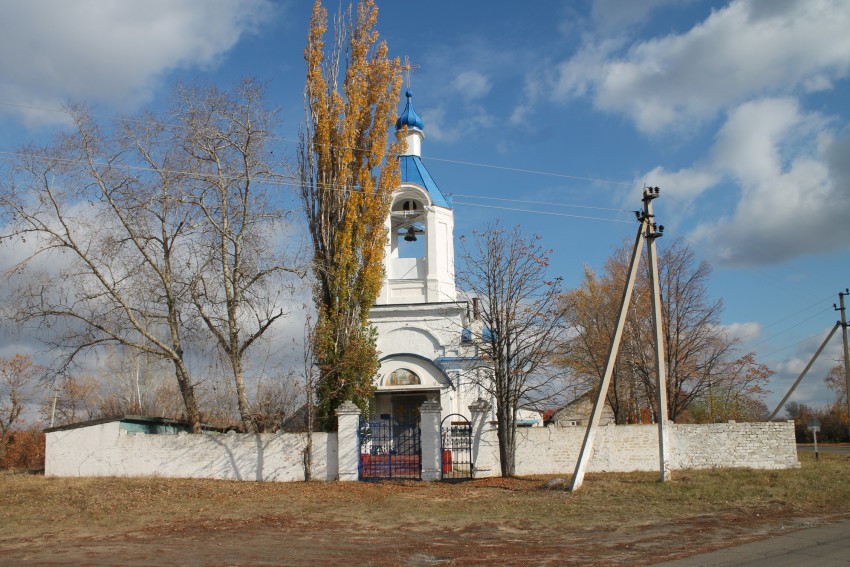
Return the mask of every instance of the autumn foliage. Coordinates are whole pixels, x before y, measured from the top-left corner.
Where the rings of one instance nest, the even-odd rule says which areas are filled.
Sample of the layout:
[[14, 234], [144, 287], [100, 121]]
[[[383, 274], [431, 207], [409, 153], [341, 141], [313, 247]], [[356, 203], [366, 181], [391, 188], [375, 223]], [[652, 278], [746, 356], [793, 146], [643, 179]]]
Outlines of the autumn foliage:
[[368, 322], [368, 314], [379, 293], [383, 279], [383, 259], [386, 236], [385, 220], [389, 213], [391, 194], [401, 181], [397, 159], [385, 159], [402, 151], [400, 143], [388, 144], [401, 84], [400, 61], [387, 59], [388, 45], [378, 41], [377, 10], [372, 0], [361, 0], [354, 15], [350, 8], [337, 19], [332, 46], [326, 46], [327, 12], [319, 0], [315, 1], [305, 56], [308, 65], [305, 91], [306, 123], [302, 133], [299, 163], [302, 197], [313, 247], [314, 300], [319, 314], [313, 338], [315, 357], [319, 370], [316, 417], [324, 429], [335, 429], [334, 410], [347, 398], [364, 407], [372, 392], [372, 378], [379, 368], [374, 331]]
[[0, 469], [7, 470], [20, 470], [39, 471], [44, 469], [45, 449], [45, 435], [38, 426], [14, 431], [10, 433], [5, 450], [0, 457]]
[[[688, 245], [675, 241], [660, 250], [659, 261], [667, 387], [668, 415], [671, 420], [709, 422], [735, 420], [763, 420], [767, 415], [762, 399], [772, 370], [756, 361], [752, 353], [739, 353], [736, 339], [728, 336], [720, 321], [722, 301], [710, 299], [707, 286], [711, 270], [707, 262], [698, 262]], [[628, 249], [623, 247], [610, 257], [600, 275], [587, 268], [583, 284], [565, 296], [562, 306], [571, 332], [562, 362], [572, 373], [578, 390], [598, 390], [614, 333], [619, 304], [629, 265]], [[651, 327], [648, 275], [645, 264], [639, 276], [607, 398], [618, 423], [641, 423], [655, 421], [658, 410], [656, 399], [655, 339]]]

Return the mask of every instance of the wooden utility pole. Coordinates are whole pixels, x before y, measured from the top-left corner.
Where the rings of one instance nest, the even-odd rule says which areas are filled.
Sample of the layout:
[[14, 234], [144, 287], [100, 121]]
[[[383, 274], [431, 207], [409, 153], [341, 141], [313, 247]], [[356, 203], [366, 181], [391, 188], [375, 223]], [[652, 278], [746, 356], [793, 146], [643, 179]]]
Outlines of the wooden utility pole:
[[609, 352], [600, 388], [586, 432], [571, 483], [570, 491], [575, 491], [581, 486], [592, 452], [595, 435], [604, 406], [617, 358], [629, 307], [634, 289], [639, 261], [645, 239], [649, 241], [650, 276], [652, 287], [652, 301], [653, 309], [652, 318], [656, 341], [656, 360], [657, 368], [659, 447], [661, 474], [661, 481], [668, 480], [669, 470], [667, 432], [667, 403], [665, 358], [664, 354], [660, 292], [655, 239], [663, 234], [663, 226], [655, 224], [652, 201], [660, 195], [660, 188], [645, 188], [643, 195], [644, 211], [635, 211], [640, 224], [634, 246], [628, 275], [623, 294], [615, 332]]
[[842, 332], [842, 339], [844, 360], [845, 378], [846, 390], [847, 394], [846, 399], [848, 415], [848, 428], [850, 428], [850, 347], [848, 347], [848, 337], [844, 298], [846, 295], [850, 295], [850, 289], [845, 288], [845, 292], [839, 292], [839, 296]]

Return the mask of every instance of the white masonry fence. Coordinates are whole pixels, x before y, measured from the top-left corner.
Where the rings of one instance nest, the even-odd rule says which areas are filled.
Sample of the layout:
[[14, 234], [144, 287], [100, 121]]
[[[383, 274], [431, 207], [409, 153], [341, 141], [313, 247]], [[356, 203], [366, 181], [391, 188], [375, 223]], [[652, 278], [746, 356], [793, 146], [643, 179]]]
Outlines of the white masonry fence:
[[[119, 420], [73, 428], [48, 430], [45, 473], [49, 476], [147, 476], [268, 481], [302, 481], [305, 477], [304, 450], [308, 442], [306, 433], [242, 434], [231, 432], [224, 434], [155, 434], [133, 433], [121, 429]], [[793, 422], [737, 423], [713, 424], [670, 424], [670, 453], [672, 469], [749, 468], [781, 469], [798, 467]], [[659, 466], [657, 428], [653, 425], [610, 425], [599, 428], [588, 470], [592, 472], [656, 471]], [[583, 427], [550, 427], [519, 428], [517, 439], [516, 470], [517, 475], [551, 474], [568, 475], [574, 470], [585, 431]], [[359, 427], [360, 411], [354, 404], [347, 402], [337, 410], [339, 433], [312, 433], [312, 478], [318, 480], [357, 481], [360, 460]], [[472, 426], [472, 454], [475, 478], [499, 475], [498, 444], [495, 424], [485, 421], [490, 405], [480, 400], [469, 407]], [[422, 480], [439, 480], [441, 459], [440, 409], [438, 402], [428, 401], [421, 407]]]

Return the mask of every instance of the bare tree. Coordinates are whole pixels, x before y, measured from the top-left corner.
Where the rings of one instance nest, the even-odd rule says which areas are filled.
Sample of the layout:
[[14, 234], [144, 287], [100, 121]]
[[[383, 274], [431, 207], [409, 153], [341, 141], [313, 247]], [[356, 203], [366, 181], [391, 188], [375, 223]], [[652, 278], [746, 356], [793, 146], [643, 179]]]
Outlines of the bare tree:
[[[720, 323], [722, 300], [713, 301], [709, 296], [707, 285], [711, 272], [709, 264], [705, 261], [698, 262], [691, 249], [680, 241], [674, 241], [672, 245], [664, 249], [660, 263], [662, 297], [664, 298], [662, 309], [664, 321], [669, 417], [675, 421], [692, 402], [705, 392], [711, 382], [711, 377], [722, 375], [735, 355], [735, 341], [728, 338]], [[649, 364], [641, 364], [640, 369], [643, 374], [655, 373]]]
[[693, 401], [688, 409], [689, 418], [696, 422], [720, 422], [729, 420], [746, 421], [764, 421], [769, 414], [762, 397], [769, 391], [764, 388], [773, 372], [765, 365], [756, 362], [754, 353], [747, 354], [726, 364], [725, 368], [720, 369], [709, 378], [707, 387], [700, 396]]
[[55, 384], [54, 391], [44, 397], [41, 406], [42, 419], [46, 422], [58, 426], [107, 417], [114, 417], [123, 416], [125, 412], [118, 401], [110, 396], [104, 396], [102, 390], [102, 384], [96, 377], [89, 375], [69, 375], [61, 377]]
[[305, 400], [304, 406], [306, 430], [306, 441], [302, 456], [305, 478], [308, 483], [312, 478], [313, 452], [313, 434], [315, 415], [315, 389], [317, 381], [314, 353], [312, 340], [314, 333], [312, 318], [309, 314], [305, 320], [304, 329], [303, 371]]
[[[233, 94], [212, 87], [206, 90], [179, 88], [176, 93], [182, 130], [177, 133], [186, 153], [185, 169], [191, 178], [193, 203], [202, 211], [202, 236], [199, 241], [198, 260], [199, 268], [191, 287], [195, 307], [227, 361], [234, 381], [240, 419], [244, 429], [265, 428], [258, 421], [268, 416], [268, 408], [254, 412], [249, 402], [245, 378], [245, 359], [251, 347], [287, 312], [283, 309], [293, 285], [283, 279], [286, 274], [303, 275], [304, 270], [289, 261], [274, 240], [284, 220], [285, 210], [271, 205], [261, 184], [277, 178], [268, 145], [277, 124], [276, 112], [265, 106], [263, 88], [254, 81], [242, 81]], [[261, 395], [265, 405], [270, 400]]]
[[489, 370], [479, 383], [495, 398], [501, 473], [503, 477], [515, 474], [516, 421], [517, 412], [522, 403], [552, 395], [558, 389], [548, 371], [563, 336], [562, 312], [558, 307], [560, 292], [560, 278], [546, 279], [550, 250], [543, 248], [537, 236], [526, 237], [517, 226], [509, 232], [497, 222], [481, 232], [474, 232], [469, 249], [463, 237], [461, 256], [464, 267], [458, 277], [463, 293], [480, 299], [481, 326], [474, 339]]
[[[602, 274], [598, 274], [589, 268], [585, 268], [585, 277], [581, 287], [565, 294], [561, 303], [566, 325], [571, 329], [562, 360], [558, 361], [571, 370], [571, 384], [576, 394], [596, 390], [604, 374], [608, 351], [615, 330], [619, 299], [626, 276], [625, 270], [628, 265], [628, 258], [623, 258], [621, 249], [608, 261]], [[641, 409], [651, 405], [646, 396], [645, 388], [635, 370], [634, 359], [647, 357], [642, 344], [638, 353], [629, 347], [641, 343], [639, 339], [624, 341], [611, 378], [611, 385], [606, 395], [606, 402], [611, 408], [616, 423], [638, 422], [641, 418]], [[642, 298], [639, 294], [634, 300], [630, 315], [625, 330], [625, 337], [641, 336], [642, 331], [638, 314]]]
[[257, 432], [274, 432], [279, 431], [284, 422], [296, 412], [300, 395], [296, 378], [290, 373], [280, 375], [272, 374], [258, 381], [256, 388], [254, 416], [257, 424]]
[[194, 391], [195, 385], [184, 353], [187, 331], [184, 320], [189, 288], [180, 275], [193, 270], [191, 255], [182, 251], [197, 225], [196, 209], [191, 207], [181, 173], [174, 168], [174, 148], [164, 124], [151, 118], [135, 121], [125, 120], [117, 131], [104, 131], [86, 111], [76, 108], [69, 111], [75, 131], [60, 135], [56, 144], [42, 149], [30, 148], [22, 152], [12, 184], [3, 190], [2, 205], [11, 218], [11, 236], [21, 242], [30, 239], [34, 252], [12, 270], [17, 273], [28, 272], [17, 292], [15, 318], [22, 323], [36, 321], [49, 345], [66, 349], [63, 365], [69, 364], [82, 352], [106, 344], [121, 344], [172, 362], [187, 418], [199, 433], [200, 415]]
[[289, 270], [275, 244], [284, 212], [270, 205], [260, 182], [276, 179], [267, 145], [276, 124], [276, 113], [265, 106], [262, 86], [246, 80], [233, 92], [178, 87], [166, 112], [124, 119], [112, 128], [105, 128], [79, 107], [69, 110], [75, 131], [59, 136], [53, 146], [23, 150], [10, 184], [3, 188], [0, 204], [9, 216], [10, 236], [34, 251], [12, 271], [22, 274], [14, 317], [20, 322], [36, 322], [49, 345], [64, 348], [63, 367], [83, 353], [107, 345], [119, 345], [172, 364], [185, 416], [199, 432], [201, 413], [188, 352], [209, 354], [206, 332], [225, 355], [231, 370], [243, 427], [254, 428], [246, 390], [244, 362], [250, 348], [282, 315], [287, 286], [279, 276]]
[[847, 400], [847, 385], [844, 365], [841, 363], [832, 367], [824, 378], [824, 380], [830, 390], [834, 392], [836, 397], [834, 405], [846, 414]]
[[168, 376], [168, 368], [165, 362], [137, 350], [119, 345], [113, 345], [99, 351], [98, 364], [99, 389], [103, 400], [112, 408], [108, 410], [109, 415], [117, 415], [130, 414], [152, 416], [165, 416], [164, 408], [157, 407], [155, 400], [157, 391]]
[[33, 363], [30, 356], [17, 354], [12, 358], [0, 358], [0, 461], [4, 455], [11, 434], [19, 423], [29, 395], [31, 394], [30, 389], [40, 379], [44, 377], [44, 369]]

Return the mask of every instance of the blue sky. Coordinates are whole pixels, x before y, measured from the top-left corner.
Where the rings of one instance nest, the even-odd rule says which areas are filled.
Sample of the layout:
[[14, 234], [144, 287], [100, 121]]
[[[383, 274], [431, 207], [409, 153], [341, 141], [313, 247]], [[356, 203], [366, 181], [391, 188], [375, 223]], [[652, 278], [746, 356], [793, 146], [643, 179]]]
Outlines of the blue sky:
[[[411, 77], [416, 109], [425, 121], [424, 161], [443, 192], [455, 196], [456, 237], [497, 219], [539, 234], [555, 252], [551, 269], [571, 288], [579, 283], [585, 265], [599, 269], [612, 250], [633, 236], [643, 183], [663, 189], [655, 209], [669, 239], [686, 238], [700, 258], [712, 263], [711, 294], [725, 301], [724, 324], [776, 372], [767, 402], [772, 409], [808, 361], [838, 317], [831, 307], [839, 291], [850, 285], [850, 33], [850, 4], [842, 0], [643, 1], [615, 0], [518, 3], [471, 0], [418, 2], [379, 0], [379, 30], [394, 54], [421, 66]], [[62, 114], [50, 111], [69, 101], [87, 103], [106, 116], [158, 105], [177, 79], [230, 85], [242, 76], [255, 76], [269, 83], [269, 96], [282, 109], [281, 154], [294, 156], [296, 135], [303, 116], [304, 47], [312, 1], [150, 0], [145, 2], [36, 0], [28, 3], [2, 0], [4, 17], [0, 23], [0, 151], [7, 155], [30, 141], [43, 140], [62, 126]], [[836, 338], [792, 399], [820, 405], [832, 399], [821, 378], [842, 352]]]

